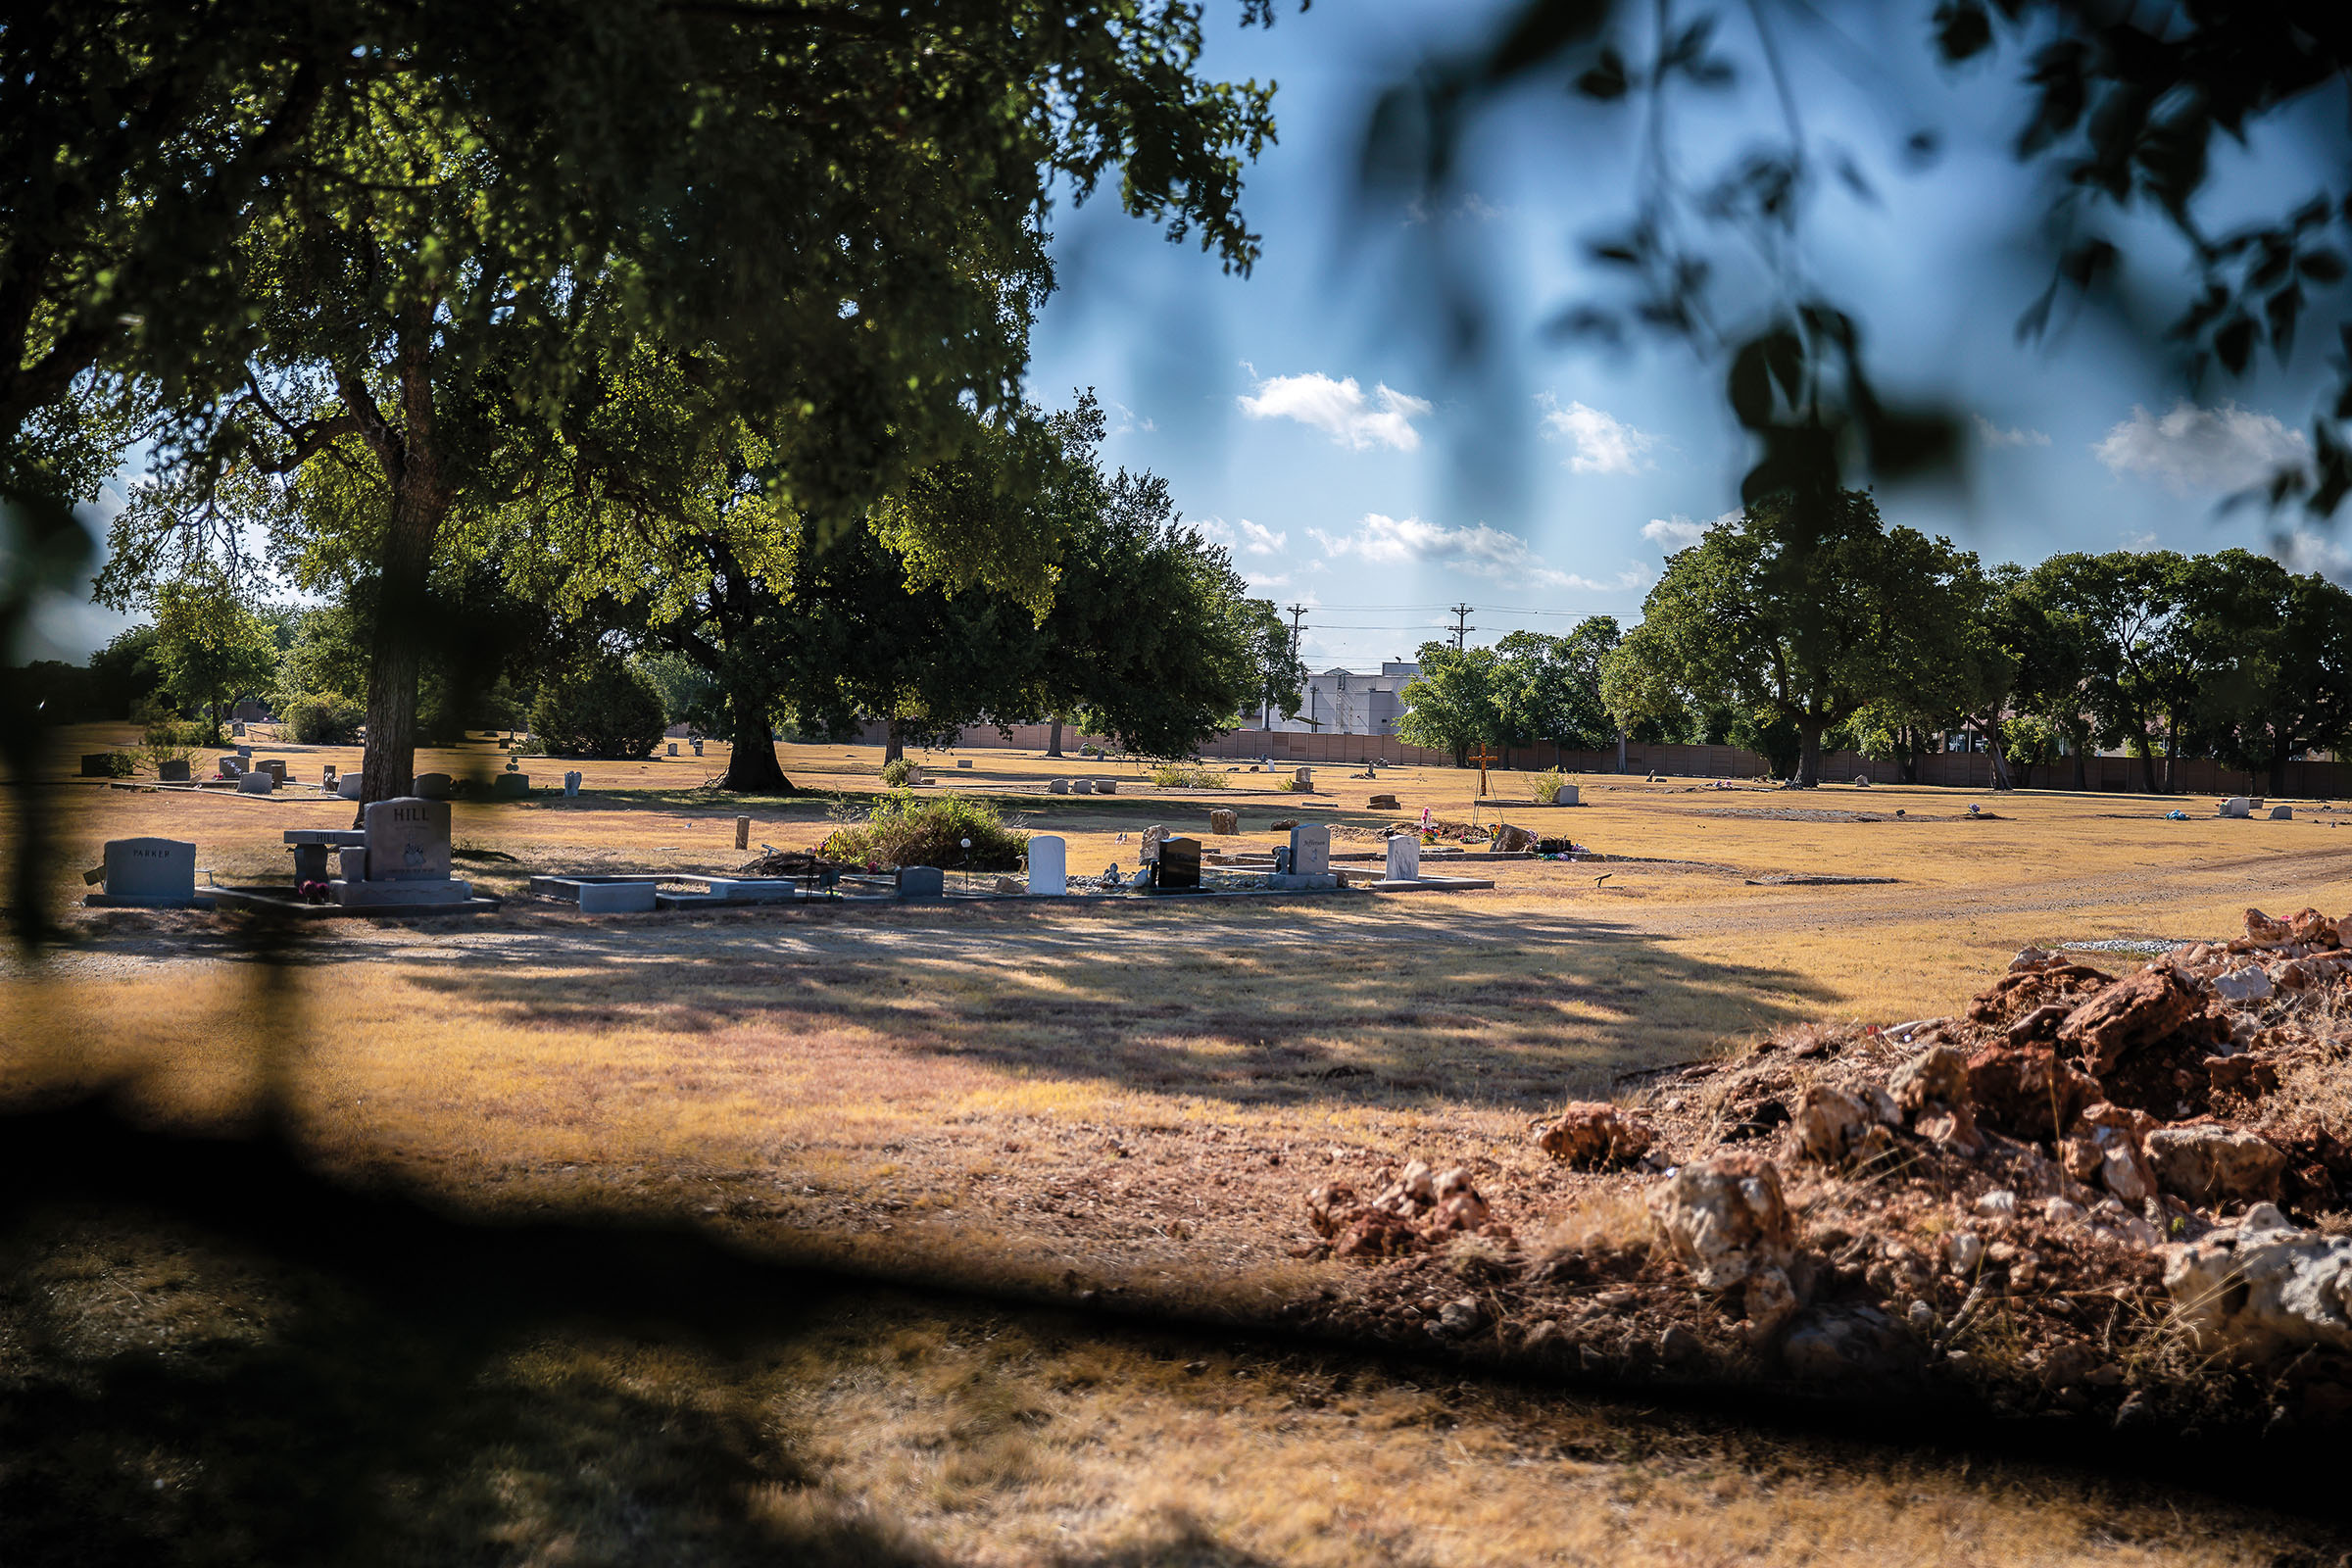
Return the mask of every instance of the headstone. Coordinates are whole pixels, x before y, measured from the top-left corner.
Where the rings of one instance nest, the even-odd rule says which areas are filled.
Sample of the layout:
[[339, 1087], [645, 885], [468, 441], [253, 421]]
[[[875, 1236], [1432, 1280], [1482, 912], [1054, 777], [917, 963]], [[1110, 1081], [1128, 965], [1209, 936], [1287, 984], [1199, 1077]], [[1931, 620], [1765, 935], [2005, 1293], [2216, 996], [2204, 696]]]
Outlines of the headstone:
[[1330, 831], [1328, 825], [1320, 823], [1300, 823], [1290, 831], [1289, 874], [1304, 876], [1325, 876], [1330, 872]]
[[237, 758], [224, 755], [217, 760], [217, 776], [223, 779], [235, 779], [241, 777], [247, 770], [244, 761]]
[[2225, 817], [2235, 818], [2245, 818], [2251, 816], [2251, 803], [2246, 797], [2233, 797], [2224, 802], [2220, 808], [2220, 814]]
[[906, 781], [910, 787], [923, 785], [929, 782], [927, 775], [922, 767], [918, 765], [909, 765]]
[[1156, 886], [1163, 890], [1200, 888], [1201, 841], [1192, 837], [1177, 836], [1164, 839], [1158, 847]]
[[1367, 803], [1367, 808], [1377, 810], [1395, 810], [1399, 808], [1396, 796], [1391, 794], [1375, 794], [1370, 797]]
[[1866, 788], [1871, 787], [1871, 781], [1867, 774], [1859, 774], [1853, 780], [1854, 786], [1858, 788]]
[[332, 786], [340, 771], [338, 765], [330, 762], [322, 765], [321, 774], [323, 783], [328, 786]]
[[2291, 806], [2280, 805], [2271, 808], [2268, 814], [2271, 820], [2287, 820], [2292, 818], [2293, 813]]
[[959, 769], [970, 769], [974, 767], [974, 763], [971, 760], [965, 759], [956, 760], [956, 766]]
[[113, 773], [113, 754], [109, 753], [83, 754], [80, 758], [80, 777], [111, 777]]
[[1239, 833], [1238, 812], [1232, 808], [1212, 808], [1208, 813], [1211, 836], [1232, 836]]
[[245, 723], [239, 721], [231, 723], [231, 737], [241, 737], [247, 735], [247, 729]]
[[1032, 835], [1027, 843], [1028, 858], [1027, 890], [1031, 895], [1061, 896], [1067, 895], [1066, 840], [1056, 835]]
[[1069, 779], [1056, 777], [1049, 781], [1049, 793], [1054, 795], [1066, 795], [1071, 793], [1072, 783]]
[[1420, 844], [1416, 834], [1400, 834], [1388, 838], [1386, 848], [1386, 879], [1395, 882], [1411, 882], [1420, 880]]
[[1579, 786], [1564, 784], [1556, 787], [1553, 793], [1552, 805], [1564, 807], [1574, 807], [1581, 804], [1581, 790]]
[[187, 759], [168, 759], [158, 762], [158, 781], [182, 783], [191, 781], [191, 765]]
[[690, 742], [692, 753], [696, 758], [704, 757], [704, 741], [697, 739]]
[[897, 877], [897, 889], [900, 897], [907, 899], [930, 899], [944, 897], [945, 887], [944, 871], [940, 868], [928, 866], [906, 866], [899, 869]]
[[751, 818], [747, 816], [738, 816], [735, 821], [735, 835], [734, 848], [738, 851], [747, 851], [749, 846], [749, 838], [751, 826]]
[[436, 801], [447, 801], [452, 794], [453, 782], [451, 775], [437, 772], [416, 774], [412, 786], [413, 795], [422, 799]]
[[253, 754], [253, 747], [249, 744], [235, 746], [235, 752], [240, 759], [249, 760]]
[[451, 876], [451, 808], [447, 803], [413, 796], [368, 804], [362, 812], [367, 835], [370, 881], [449, 880]]
[[1081, 778], [1070, 781], [1069, 786], [1071, 793], [1079, 795], [1092, 795], [1095, 790], [1094, 781], [1087, 779]]
[[1094, 781], [1094, 786], [1096, 793], [1106, 795], [1115, 795], [1117, 791], [1117, 781], [1113, 779], [1099, 779]]
[[363, 787], [363, 776], [357, 772], [341, 775], [336, 782], [336, 792], [341, 798], [356, 801], [361, 798]]
[[282, 785], [287, 781], [288, 775], [287, 765], [284, 760], [276, 758], [261, 759], [255, 764], [256, 770], [270, 773], [278, 784]]
[[567, 770], [564, 776], [564, 791], [565, 798], [577, 798], [582, 785], [582, 773], [578, 770]]
[[666, 746], [666, 755], [670, 757], [677, 757], [679, 753], [678, 745], [674, 742], [669, 742]]
[[1312, 779], [1312, 768], [1307, 766], [1299, 766], [1294, 769], [1294, 781], [1303, 787], [1311, 787]]
[[194, 903], [194, 843], [156, 837], [143, 837], [107, 842], [104, 857], [104, 889], [109, 902], [182, 907]]
[[273, 793], [277, 783], [276, 777], [269, 771], [259, 769], [242, 775], [238, 778], [238, 794], [267, 795]]
[[657, 885], [649, 881], [583, 883], [579, 885], [579, 907], [583, 913], [651, 912], [657, 908]]
[[529, 775], [522, 772], [511, 771], [494, 775], [492, 796], [503, 799], [515, 799], [527, 797], [529, 790]]
[[1139, 859], [1148, 863], [1156, 858], [1158, 847], [1170, 836], [1167, 827], [1154, 825], [1146, 828], [1142, 834]]

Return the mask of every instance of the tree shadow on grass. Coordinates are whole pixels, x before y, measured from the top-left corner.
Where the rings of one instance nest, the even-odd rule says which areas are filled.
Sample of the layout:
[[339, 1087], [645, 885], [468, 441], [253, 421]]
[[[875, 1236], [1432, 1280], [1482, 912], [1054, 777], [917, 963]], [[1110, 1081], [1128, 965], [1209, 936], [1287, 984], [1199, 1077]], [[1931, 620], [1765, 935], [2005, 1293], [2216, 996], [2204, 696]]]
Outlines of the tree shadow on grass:
[[[802, 1459], [808, 1437], [763, 1401], [760, 1371], [795, 1353], [822, 1356], [877, 1307], [869, 1286], [734, 1253], [697, 1235], [589, 1214], [525, 1226], [471, 1226], [393, 1197], [353, 1191], [306, 1169], [274, 1139], [188, 1140], [135, 1131], [89, 1106], [0, 1116], [0, 1563], [180, 1565], [562, 1561], [933, 1568], [946, 1560], [871, 1500], [827, 1490], [822, 1465]], [[1076, 1568], [1170, 1561], [1256, 1562], [1185, 1523], [1152, 1548], [1061, 1559]], [[958, 1408], [989, 1392], [933, 1388], [950, 1429], [985, 1420]], [[150, 1264], [136, 1291], [115, 1275]], [[169, 1334], [150, 1319], [177, 1312]]]
[[513, 1027], [591, 1034], [633, 1023], [673, 1034], [695, 1054], [847, 1030], [879, 1040], [891, 1051], [1021, 1074], [1261, 1104], [1439, 1102], [1517, 1108], [1608, 1094], [1634, 1074], [1671, 1062], [1704, 1058], [1737, 1040], [1818, 1014], [1839, 998], [1834, 988], [1786, 968], [1730, 962], [1603, 921], [1557, 916], [1454, 917], [1443, 928], [1411, 908], [1351, 909], [1344, 926], [1228, 905], [1043, 917], [1023, 909], [939, 922], [898, 912], [794, 925], [743, 916], [705, 928], [572, 927], [539, 954], [463, 950], [410, 973], [413, 984]]

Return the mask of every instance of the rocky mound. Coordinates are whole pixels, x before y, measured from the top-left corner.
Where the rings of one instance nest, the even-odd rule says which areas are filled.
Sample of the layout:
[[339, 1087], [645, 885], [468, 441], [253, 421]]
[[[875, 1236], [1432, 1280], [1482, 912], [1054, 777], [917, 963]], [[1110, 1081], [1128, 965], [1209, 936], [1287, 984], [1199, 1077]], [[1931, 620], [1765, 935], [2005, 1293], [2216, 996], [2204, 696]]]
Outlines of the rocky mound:
[[1788, 1030], [1734, 1060], [1683, 1069], [1630, 1104], [1577, 1103], [1534, 1129], [1544, 1152], [1587, 1175], [1568, 1208], [1512, 1214], [1507, 1193], [1477, 1194], [1466, 1173], [1411, 1165], [1377, 1199], [1318, 1188], [1300, 1253], [1357, 1259], [1365, 1270], [1306, 1308], [1345, 1330], [1384, 1337], [1428, 1335], [1502, 1358], [1533, 1356], [1613, 1373], [1790, 1381], [1873, 1394], [1921, 1387], [2012, 1409], [2268, 1428], [2334, 1422], [2352, 1408], [2352, 927], [2308, 910], [2282, 921], [2249, 909], [2242, 938], [2182, 946], [2127, 975], [2028, 949], [1959, 1016], [1876, 1028]]

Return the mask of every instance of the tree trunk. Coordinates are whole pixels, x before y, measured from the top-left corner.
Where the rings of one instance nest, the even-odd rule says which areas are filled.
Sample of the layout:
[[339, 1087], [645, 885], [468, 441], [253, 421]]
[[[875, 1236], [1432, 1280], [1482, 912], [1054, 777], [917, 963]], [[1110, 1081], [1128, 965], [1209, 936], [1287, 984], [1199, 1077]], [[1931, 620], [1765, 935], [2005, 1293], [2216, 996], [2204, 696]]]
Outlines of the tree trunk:
[[2073, 752], [2074, 769], [2074, 789], [2080, 792], [2086, 792], [2088, 787], [2086, 754], [2082, 744], [2077, 744]]
[[772, 707], [768, 694], [759, 689], [757, 683], [747, 682], [728, 693], [728, 713], [733, 736], [729, 764], [719, 788], [734, 793], [770, 795], [790, 793], [791, 787], [778, 761], [769, 721]]
[[434, 540], [451, 501], [437, 486], [413, 479], [396, 490], [381, 562], [380, 594], [371, 642], [366, 738], [362, 771], [362, 804], [405, 796], [413, 790], [417, 689], [422, 640], [428, 625], [425, 586]]
[[2155, 772], [2153, 748], [2142, 733], [2137, 739], [2136, 747], [2146, 792], [2152, 794], [2162, 793]]
[[2168, 717], [2164, 781], [2164, 789], [2167, 794], [2178, 793], [2179, 735], [2177, 722]]
[[1990, 760], [1993, 790], [2005, 792], [2016, 788], [2005, 753], [2005, 734], [1996, 717], [1986, 722], [1984, 729]]
[[1823, 727], [1820, 723], [1799, 720], [1800, 748], [1796, 773], [1790, 782], [1796, 788], [1815, 788], [1819, 786], [1823, 760], [1822, 753]]
[[888, 730], [885, 743], [884, 764], [904, 759], [904, 743], [895, 725]]
[[2274, 797], [2283, 797], [2287, 792], [2287, 778], [2286, 769], [2293, 751], [2292, 736], [2281, 733], [2273, 751], [2269, 771], [2269, 794]]
[[1062, 750], [1063, 720], [1058, 714], [1050, 720], [1050, 730], [1049, 745], [1046, 756], [1059, 758], [1063, 755]]

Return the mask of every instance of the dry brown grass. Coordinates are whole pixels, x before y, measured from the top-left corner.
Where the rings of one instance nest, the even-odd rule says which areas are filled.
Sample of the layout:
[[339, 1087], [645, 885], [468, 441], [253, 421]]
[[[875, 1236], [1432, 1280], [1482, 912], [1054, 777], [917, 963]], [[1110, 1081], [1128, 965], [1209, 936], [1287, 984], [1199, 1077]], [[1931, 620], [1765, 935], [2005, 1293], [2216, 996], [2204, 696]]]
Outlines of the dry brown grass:
[[768, 1312], [760, 1329], [723, 1337], [549, 1321], [480, 1335], [424, 1333], [332, 1276], [254, 1258], [172, 1227], [53, 1212], [0, 1243], [0, 1423], [1, 1541], [41, 1561], [71, 1540], [76, 1560], [694, 1563], [1253, 1565], [1606, 1563], [1624, 1565], [2253, 1564], [2325, 1560], [2339, 1544], [2322, 1530], [2155, 1488], [1736, 1429], [1483, 1382], [950, 1304], [890, 1292], [820, 1290]]
[[[1966, 823], [1957, 792], [1833, 789], [1796, 797], [1586, 779], [1587, 808], [1503, 805], [1511, 819], [1637, 859], [1595, 867], [1504, 861], [1490, 894], [1214, 906], [698, 913], [614, 922], [521, 906], [477, 924], [327, 928], [289, 969], [250, 962], [202, 916], [109, 914], [46, 968], [0, 980], [14, 1052], [0, 1057], [0, 1098], [121, 1079], [148, 1116], [233, 1126], [274, 1098], [326, 1166], [383, 1174], [467, 1206], [512, 1210], [589, 1198], [608, 1207], [677, 1213], [760, 1244], [911, 1279], [1125, 1291], [1125, 1300], [1199, 1307], [1347, 1281], [1345, 1267], [1287, 1260], [1303, 1188], [1330, 1175], [1364, 1183], [1402, 1159], [1476, 1160], [1482, 1189], [1568, 1212], [1559, 1246], [1623, 1245], [1639, 1217], [1567, 1209], [1579, 1186], [1526, 1146], [1526, 1123], [1565, 1100], [1612, 1096], [1631, 1070], [1694, 1058], [1807, 1017], [1885, 1022], [1950, 1011], [2027, 941], [2233, 930], [2242, 906], [2352, 908], [2352, 848], [2319, 820], [2167, 823], [2144, 798], [1979, 797], [2008, 820]], [[1709, 1561], [1940, 1561], [1939, 1531], [1981, 1532], [1964, 1560], [2241, 1561], [2190, 1528], [2059, 1508], [2028, 1477], [1921, 1479], [1840, 1456], [1803, 1460], [1804, 1481], [1721, 1458], [1651, 1467], [1557, 1457], [1566, 1439], [1529, 1436], [1486, 1406], [1448, 1426], [1386, 1420], [1392, 1404], [1298, 1404], [1272, 1373], [1156, 1380], [1136, 1352], [1039, 1343], [1012, 1364], [1048, 1388], [1046, 1421], [1008, 1414], [968, 1442], [882, 1422], [861, 1399], [939, 1419], [963, 1350], [773, 1397], [833, 1421], [823, 1485], [779, 1484], [762, 1516], [788, 1531], [865, 1496], [893, 1498], [883, 1516], [961, 1560], [1048, 1560], [1066, 1544], [1120, 1560]], [[754, 816], [753, 843], [804, 848], [826, 830], [825, 800], [742, 805], [700, 788], [724, 762], [723, 758], [586, 765], [588, 797], [457, 808], [460, 844], [514, 858], [469, 860], [466, 874], [511, 893], [535, 869], [728, 869], [735, 814]], [[1474, 775], [1403, 768], [1356, 782], [1322, 767], [1311, 798], [1246, 771], [1215, 796], [1153, 792], [1114, 765], [977, 752], [971, 771], [929, 762], [956, 789], [996, 796], [1023, 829], [1067, 835], [1073, 872], [1132, 861], [1142, 827], [1200, 825], [1209, 805], [1237, 806], [1251, 842], [1280, 814], [1372, 828], [1369, 792], [1466, 820]], [[64, 895], [106, 838], [156, 831], [193, 839], [225, 881], [282, 876], [281, 827], [347, 822], [349, 806], [128, 792], [61, 785], [74, 848], [53, 878]], [[785, 748], [796, 784], [868, 795], [880, 787], [875, 749]], [[600, 1388], [620, 1348], [566, 1348], [502, 1373], [514, 1389]], [[513, 1539], [546, 1544], [570, 1513], [608, 1505], [543, 1487]], [[744, 1368], [693, 1369], [646, 1373], [663, 1398], [713, 1399]], [[1798, 807], [1930, 818], [1858, 822], [1714, 813]], [[1786, 872], [1896, 877], [1872, 886], [1751, 886], [1748, 879]], [[1122, 777], [1110, 799], [1046, 796], [1053, 774]], [[1450, 1464], [1508, 1484], [1382, 1489]], [[480, 770], [501, 755], [477, 746], [418, 765]], [[1190, 1528], [1219, 1545], [1185, 1556]]]

